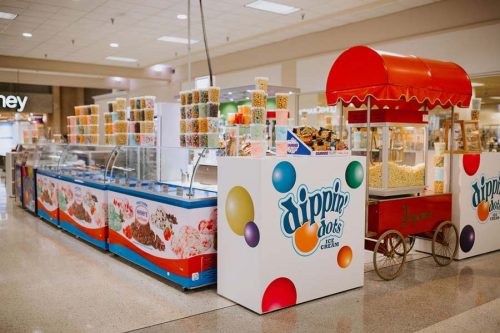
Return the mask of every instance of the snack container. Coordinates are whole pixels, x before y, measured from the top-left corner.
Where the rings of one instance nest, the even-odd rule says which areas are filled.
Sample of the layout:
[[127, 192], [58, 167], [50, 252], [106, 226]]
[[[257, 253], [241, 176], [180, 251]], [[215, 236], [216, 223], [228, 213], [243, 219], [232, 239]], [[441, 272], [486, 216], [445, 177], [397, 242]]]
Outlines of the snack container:
[[250, 106], [248, 105], [239, 105], [238, 108], [238, 113], [240, 113], [244, 115], [250, 115], [251, 113]]
[[180, 134], [179, 138], [180, 142], [180, 147], [186, 147], [186, 135], [184, 134]]
[[220, 95], [220, 87], [209, 87], [208, 90], [208, 101], [214, 103], [219, 103]]
[[193, 103], [193, 98], [192, 91], [187, 91], [187, 104], [189, 105]]
[[287, 154], [288, 145], [288, 141], [276, 141], [276, 156], [281, 157], [286, 156]]
[[97, 125], [88, 125], [89, 130], [90, 128], [89, 134], [97, 135], [99, 131], [97, 130], [99, 130], [99, 126]]
[[198, 104], [193, 104], [191, 107], [191, 117], [194, 118], [199, 118], [199, 109]]
[[208, 119], [207, 117], [208, 128], [207, 128], [209, 133], [218, 133], [219, 131], [219, 118], [217, 118], [209, 117]]
[[192, 103], [195, 104], [199, 103], [200, 101], [200, 90], [196, 89], [195, 88], [192, 92]]
[[144, 146], [151, 146], [155, 145], [155, 135], [153, 134], [140, 134], [140, 144]]
[[204, 148], [208, 147], [208, 134], [206, 133], [200, 133], [199, 135], [199, 139], [200, 143], [199, 146]]
[[252, 121], [251, 115], [242, 115], [242, 124], [247, 125], [251, 124], [251, 119]]
[[268, 88], [269, 78], [265, 77], [255, 77], [255, 86], [257, 90], [262, 90], [266, 92], [268, 91]]
[[198, 133], [194, 133], [192, 134], [191, 135], [191, 140], [192, 146], [193, 148], [197, 148], [200, 147], [200, 138]]
[[135, 110], [131, 113], [133, 113], [134, 120], [137, 121], [143, 121], [144, 119], [144, 114], [143, 110]]
[[126, 133], [116, 133], [114, 134], [115, 140], [115, 144], [118, 145], [128, 145], [128, 133], [124, 132]]
[[112, 110], [110, 111], [115, 112], [118, 110], [118, 105], [116, 101], [112, 101], [114, 102], [111, 102]]
[[135, 110], [136, 108], [136, 98], [134, 97], [132, 98], [130, 98], [129, 101], [129, 106], [130, 110]]
[[84, 132], [82, 133], [85, 135], [86, 135], [90, 134], [90, 129], [89, 125], [83, 125]]
[[186, 119], [191, 119], [192, 117], [192, 106], [190, 105], [185, 107], [186, 109]]
[[89, 135], [90, 142], [89, 142], [90, 144], [97, 145], [98, 143], [98, 136], [99, 138], [98, 134], [93, 134]]
[[437, 194], [443, 193], [444, 191], [444, 181], [434, 181], [434, 192]]
[[[115, 122], [114, 123], [114, 133], [127, 133], [128, 131], [128, 122], [126, 121], [117, 121]], [[117, 140], [117, 144], [119, 144], [118, 142]]]
[[250, 135], [252, 140], [265, 140], [266, 138], [266, 125], [258, 124], [251, 124], [250, 127]]
[[181, 119], [186, 119], [186, 106], [181, 106], [180, 109]]
[[90, 124], [94, 125], [98, 125], [99, 123], [99, 115], [95, 114], [91, 114], [93, 115], [90, 115]]
[[231, 113], [227, 114], [227, 123], [230, 125], [234, 125], [236, 122], [236, 114], [234, 113]]
[[251, 150], [251, 156], [254, 157], [261, 158], [265, 156], [267, 148], [266, 145], [266, 141], [264, 140], [252, 140], [250, 141], [251, 147], [250, 152]]
[[266, 111], [264, 107], [252, 107], [251, 110], [251, 122], [255, 124], [265, 124], [266, 118]]
[[208, 148], [219, 148], [220, 146], [219, 133], [217, 132], [215, 133], [208, 133], [207, 136], [207, 142]]
[[154, 109], [155, 102], [156, 98], [155, 96], [145, 96], [145, 108], [148, 109]]
[[202, 133], [207, 133], [208, 131], [208, 119], [206, 118], [202, 118], [198, 119], [199, 132]]
[[83, 134], [79, 134], [78, 137], [78, 143], [81, 144], [85, 144], [85, 135]]
[[80, 110], [80, 106], [75, 106], [74, 109], [75, 116], [80, 116], [81, 114]]
[[288, 115], [289, 113], [287, 109], [276, 109], [275, 114], [276, 112], [276, 125], [288, 125]]
[[181, 91], [180, 94], [180, 101], [182, 106], [187, 105], [187, 92], [183, 91]]
[[206, 89], [201, 89], [200, 92], [200, 103], [207, 103], [209, 101], [208, 98], [208, 90]]
[[87, 126], [85, 125], [78, 125], [77, 128], [77, 134], [81, 134], [80, 135], [84, 134], [85, 129], [83, 129]]
[[139, 97], [140, 101], [140, 109], [145, 109], [146, 107], [146, 99], [143, 95], [142, 97]]
[[77, 142], [78, 135], [76, 134], [69, 134], [68, 137], [69, 143], [74, 144], [78, 143]]
[[182, 134], [186, 133], [186, 120], [182, 119], [180, 121], [180, 133]]
[[116, 110], [117, 120], [126, 120], [126, 111], [124, 110], [118, 110], [117, 112]]
[[199, 123], [198, 119], [192, 119], [188, 121], [191, 123], [187, 126], [192, 130], [189, 132], [193, 133], [195, 133], [199, 132]]
[[207, 104], [205, 103], [199, 103], [198, 106], [199, 114], [199, 118], [206, 118], [208, 116], [207, 111]]
[[114, 145], [114, 135], [110, 134], [105, 134], [104, 139], [104, 144], [107, 145]]
[[[128, 145], [132, 146], [137, 145], [140, 143], [140, 138], [139, 134], [131, 133], [129, 133]], [[139, 138], [139, 141], [136, 140], [136, 138]]]
[[136, 105], [135, 109], [139, 110], [140, 108], [141, 110], [141, 101], [140, 97], [136, 97]]
[[111, 123], [106, 123], [105, 126], [105, 134], [110, 135], [108, 134], [113, 134], [114, 128], [113, 124]]
[[144, 120], [147, 121], [153, 121], [154, 119], [154, 109], [152, 108], [148, 108], [144, 109]]
[[250, 95], [251, 105], [254, 107], [261, 107], [265, 108], [266, 104], [266, 92], [263, 90], [252, 90], [250, 91]]
[[71, 126], [76, 126], [77, 124], [77, 119], [76, 121], [77, 117], [75, 116], [69, 116], [67, 117], [68, 121], [68, 124]]
[[140, 132], [143, 133], [147, 133], [149, 134], [154, 133], [154, 122], [152, 121], [143, 121], [141, 122], [140, 123]]
[[287, 136], [288, 126], [278, 125], [275, 126], [275, 131], [276, 141], [285, 141], [287, 140]]
[[276, 109], [288, 109], [289, 94], [285, 93], [276, 93], [275, 98], [276, 96]]
[[219, 115], [219, 103], [214, 103], [210, 102], [206, 104], [207, 108], [207, 117], [218, 117]]
[[97, 104], [92, 104], [91, 106], [90, 104], [91, 110], [91, 115], [98, 115], [99, 113], [99, 105]]
[[116, 110], [126, 110], [126, 98], [121, 97], [117, 97], [119, 98], [116, 98]]

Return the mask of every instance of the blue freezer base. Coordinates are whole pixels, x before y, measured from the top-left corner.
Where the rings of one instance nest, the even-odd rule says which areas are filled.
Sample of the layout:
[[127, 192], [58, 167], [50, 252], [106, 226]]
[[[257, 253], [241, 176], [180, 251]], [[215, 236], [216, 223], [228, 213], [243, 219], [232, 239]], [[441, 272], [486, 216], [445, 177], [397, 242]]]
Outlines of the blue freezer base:
[[148, 270], [185, 288], [190, 289], [196, 288], [208, 285], [215, 284], [217, 277], [215, 268], [201, 272], [198, 280], [194, 281], [190, 278], [183, 277], [169, 272], [157, 266], [138, 254], [123, 246], [115, 244], [109, 244], [109, 251], [118, 255], [123, 258]]
[[70, 233], [96, 246], [105, 250], [109, 249], [108, 248], [108, 243], [105, 241], [100, 241], [93, 238], [89, 236], [73, 225], [69, 223], [60, 220], [59, 224], [61, 228]]
[[57, 226], [59, 226], [59, 221], [52, 218], [43, 210], [39, 208], [37, 214], [44, 220], [53, 224]]

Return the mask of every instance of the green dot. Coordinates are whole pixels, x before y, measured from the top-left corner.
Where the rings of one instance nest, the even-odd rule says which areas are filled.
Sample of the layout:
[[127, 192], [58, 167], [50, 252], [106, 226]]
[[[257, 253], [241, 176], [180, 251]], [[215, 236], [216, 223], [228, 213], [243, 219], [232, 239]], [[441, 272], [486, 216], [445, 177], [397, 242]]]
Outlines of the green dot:
[[346, 168], [345, 177], [347, 185], [351, 188], [355, 189], [359, 187], [363, 182], [364, 177], [364, 173], [363, 168], [360, 162], [356, 161], [352, 161], [354, 162], [349, 163], [348, 167]]

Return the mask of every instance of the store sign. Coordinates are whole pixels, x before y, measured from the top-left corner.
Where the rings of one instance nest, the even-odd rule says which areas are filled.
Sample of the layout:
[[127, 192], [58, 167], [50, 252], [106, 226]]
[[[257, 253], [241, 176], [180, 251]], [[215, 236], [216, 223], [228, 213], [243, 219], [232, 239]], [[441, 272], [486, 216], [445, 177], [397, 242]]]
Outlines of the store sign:
[[2, 108], [7, 109], [14, 109], [18, 112], [23, 112], [26, 106], [28, 100], [28, 96], [23, 96], [25, 97], [10, 95], [6, 96], [4, 95], [0, 95], [0, 100]]
[[497, 197], [500, 196], [500, 176], [493, 177], [487, 179], [481, 175], [480, 179], [476, 179], [472, 184], [472, 204], [476, 211], [479, 222], [484, 223], [491, 221], [500, 220], [500, 198]]
[[350, 194], [341, 190], [341, 180], [336, 178], [331, 187], [324, 187], [311, 192], [308, 190], [307, 186], [303, 184], [299, 186], [296, 193], [289, 193], [279, 201], [279, 206], [282, 212], [281, 219], [281, 228], [284, 236], [292, 239], [293, 246], [297, 253], [304, 256], [309, 256], [319, 248], [323, 250], [340, 246], [337, 240], [343, 237], [344, 222], [341, 218], [350, 201]]

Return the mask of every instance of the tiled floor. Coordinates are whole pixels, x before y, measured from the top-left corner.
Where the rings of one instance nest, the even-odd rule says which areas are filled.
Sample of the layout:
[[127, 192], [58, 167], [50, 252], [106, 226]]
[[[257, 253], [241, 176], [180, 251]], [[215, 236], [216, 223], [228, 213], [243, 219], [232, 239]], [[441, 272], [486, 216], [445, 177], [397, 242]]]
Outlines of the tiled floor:
[[500, 251], [455, 263], [447, 267], [437, 267], [432, 258], [416, 253], [413, 261], [408, 263], [402, 276], [392, 282], [382, 282], [370, 269], [368, 253], [364, 287], [262, 316], [257, 315], [217, 295], [215, 288], [185, 292], [116, 257], [95, 248], [44, 222], [17, 207], [11, 198], [7, 201], [4, 188], [0, 186], [0, 332], [120, 332], [136, 330], [143, 332], [391, 332], [414, 332], [422, 329], [426, 332], [500, 332]]

